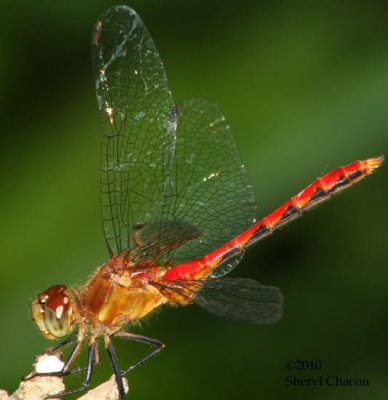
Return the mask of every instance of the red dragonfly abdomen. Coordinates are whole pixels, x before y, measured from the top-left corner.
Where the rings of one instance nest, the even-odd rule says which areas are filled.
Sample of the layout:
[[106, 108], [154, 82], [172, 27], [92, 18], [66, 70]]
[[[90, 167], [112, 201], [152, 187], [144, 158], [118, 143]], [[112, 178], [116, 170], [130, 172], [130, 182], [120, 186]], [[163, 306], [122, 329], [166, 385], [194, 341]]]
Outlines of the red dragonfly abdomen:
[[164, 279], [168, 280], [185, 279], [197, 279], [207, 277], [217, 266], [235, 256], [247, 247], [270, 234], [277, 228], [292, 220], [303, 213], [303, 211], [329, 198], [333, 194], [341, 190], [346, 188], [370, 174], [382, 164], [384, 157], [373, 158], [362, 161], [356, 161], [346, 166], [338, 168], [315, 180], [315, 181], [275, 210], [248, 229], [224, 245], [207, 255], [199, 259], [175, 266], [164, 275]]

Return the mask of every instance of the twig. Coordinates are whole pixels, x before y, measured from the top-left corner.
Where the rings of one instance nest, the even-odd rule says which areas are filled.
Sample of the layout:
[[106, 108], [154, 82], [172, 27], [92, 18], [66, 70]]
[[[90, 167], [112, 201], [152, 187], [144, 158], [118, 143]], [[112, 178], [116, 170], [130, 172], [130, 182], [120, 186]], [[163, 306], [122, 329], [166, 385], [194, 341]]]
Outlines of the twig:
[[62, 378], [54, 376], [38, 376], [29, 380], [21, 382], [19, 387], [9, 398], [9, 400], [42, 400], [45, 395], [59, 393], [65, 389]]
[[[119, 400], [119, 394], [117, 388], [115, 377], [113, 374], [110, 379], [92, 390], [91, 390], [77, 400], [115, 400]], [[128, 388], [128, 384], [126, 379], [124, 377], [124, 385], [125, 393], [127, 393], [129, 389]]]
[[[65, 390], [62, 376], [46, 376], [38, 375], [26, 380], [22, 381], [18, 389], [13, 394], [9, 396], [6, 391], [0, 389], [0, 400], [43, 400], [46, 395], [59, 393]], [[107, 381], [78, 398], [78, 400], [119, 400], [119, 395], [114, 374], [108, 381]], [[53, 358], [53, 354], [44, 354], [38, 357], [34, 365], [34, 370], [30, 376], [35, 375], [37, 371], [42, 372], [56, 372], [53, 370], [49, 371], [47, 363], [47, 357]], [[124, 383], [125, 393], [128, 393], [128, 384], [126, 379], [124, 377]], [[54, 364], [58, 367], [61, 363], [59, 356]], [[50, 360], [51, 364], [54, 360]], [[61, 400], [59, 399], [51, 399], [54, 400]]]
[[[65, 389], [62, 378], [53, 376], [49, 377], [38, 376], [27, 381], [22, 381], [18, 389], [10, 396], [4, 390], [0, 390], [0, 400], [43, 400], [45, 395], [59, 393]], [[114, 374], [110, 379], [93, 389], [89, 391], [84, 395], [78, 398], [78, 400], [118, 400], [119, 398], [117, 387]], [[125, 392], [128, 393], [128, 385], [126, 379], [124, 379]]]

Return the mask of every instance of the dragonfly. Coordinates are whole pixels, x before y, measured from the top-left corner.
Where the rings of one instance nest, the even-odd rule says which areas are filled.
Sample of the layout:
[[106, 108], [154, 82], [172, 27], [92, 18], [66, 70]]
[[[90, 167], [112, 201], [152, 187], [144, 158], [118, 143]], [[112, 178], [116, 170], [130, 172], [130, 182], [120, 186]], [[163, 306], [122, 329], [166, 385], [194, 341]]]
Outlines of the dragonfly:
[[[223, 277], [237, 266], [247, 248], [300, 215], [308, 209], [374, 172], [383, 163], [383, 156], [354, 162], [334, 170], [319, 178], [262, 219], [256, 220], [256, 206], [253, 189], [224, 115], [217, 105], [207, 99], [199, 98], [175, 103], [168, 85], [165, 69], [155, 45], [142, 20], [131, 8], [117, 5], [104, 12], [96, 23], [92, 37], [92, 55], [97, 101], [101, 123], [101, 215], [104, 234], [110, 258], [80, 287], [53, 286], [36, 296], [31, 305], [32, 316], [41, 334], [48, 339], [63, 339], [53, 352], [72, 343], [73, 348], [58, 375], [64, 376], [74, 372], [84, 372], [84, 380], [81, 387], [52, 395], [47, 398], [60, 397], [85, 390], [91, 383], [94, 366], [99, 363], [98, 343], [102, 341], [113, 368], [120, 400], [125, 397], [123, 377], [160, 352], [166, 346], [159, 340], [128, 332], [126, 328], [135, 324], [163, 305], [186, 305], [194, 303], [221, 317], [261, 324], [274, 323], [282, 317], [283, 297], [279, 288], [263, 285], [251, 279]], [[121, 369], [112, 342], [112, 337], [150, 345], [151, 352], [127, 369]], [[71, 369], [84, 344], [88, 347], [86, 367]]]

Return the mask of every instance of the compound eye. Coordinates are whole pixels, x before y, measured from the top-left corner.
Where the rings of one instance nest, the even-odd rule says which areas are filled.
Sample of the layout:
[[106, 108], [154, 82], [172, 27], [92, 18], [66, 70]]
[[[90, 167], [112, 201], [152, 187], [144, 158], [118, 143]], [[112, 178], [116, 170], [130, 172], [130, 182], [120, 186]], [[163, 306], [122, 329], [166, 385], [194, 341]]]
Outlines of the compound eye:
[[74, 316], [71, 295], [68, 289], [62, 285], [57, 285], [51, 287], [43, 293], [39, 294], [32, 304], [32, 316], [41, 333], [48, 338], [53, 339], [60, 338], [69, 334], [73, 328], [74, 322]]

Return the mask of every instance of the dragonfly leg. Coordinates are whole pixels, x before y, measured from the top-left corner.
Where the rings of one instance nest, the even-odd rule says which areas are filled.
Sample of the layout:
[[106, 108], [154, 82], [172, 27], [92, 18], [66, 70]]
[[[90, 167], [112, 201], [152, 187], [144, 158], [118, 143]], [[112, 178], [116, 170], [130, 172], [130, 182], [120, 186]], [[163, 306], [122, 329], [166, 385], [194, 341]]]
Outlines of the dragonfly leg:
[[[81, 350], [82, 342], [78, 342], [77, 344], [72, 351], [61, 372], [59, 373], [47, 373], [35, 374], [38, 375], [59, 375], [64, 376], [77, 374], [86, 371], [88, 367], [87, 366], [78, 368], [72, 370], [68, 369], [73, 362], [80, 351]], [[93, 368], [98, 364], [98, 360], [96, 360], [96, 356], [94, 356], [93, 361]], [[97, 350], [97, 346], [95, 346], [95, 350]]]
[[127, 340], [144, 343], [152, 347], [154, 349], [140, 360], [135, 363], [122, 372], [121, 377], [131, 372], [138, 367], [155, 356], [159, 353], [165, 348], [165, 344], [159, 340], [140, 335], [136, 335], [128, 332], [119, 332], [115, 334], [114, 333], [114, 337], [121, 338]]
[[75, 335], [68, 337], [68, 338], [56, 346], [52, 348], [50, 348], [47, 352], [50, 354], [56, 353], [56, 352], [65, 347], [69, 345], [75, 341], [77, 337], [75, 336], [77, 335]]
[[[85, 368], [82, 368], [72, 371], [65, 372], [65, 374], [69, 374], [84, 371], [85, 369], [86, 373], [85, 378], [83, 384], [78, 388], [67, 390], [51, 395], [45, 395], [44, 400], [56, 398], [61, 398], [65, 396], [81, 392], [87, 389], [90, 385], [92, 376], [92, 372], [94, 367], [94, 362], [96, 351], [96, 343], [94, 340], [89, 347], [88, 352], [87, 360], [87, 364]], [[76, 351], [78, 343], [76, 347], [73, 351], [69, 358], [69, 362], [71, 360], [72, 356]], [[66, 362], [64, 369], [66, 368], [67, 363]], [[79, 349], [76, 353], [78, 354]]]
[[105, 345], [108, 352], [109, 358], [114, 371], [117, 387], [119, 394], [119, 400], [123, 400], [125, 395], [125, 391], [122, 372], [121, 371], [118, 362], [116, 354], [113, 346], [109, 338], [109, 336], [104, 337], [105, 341]]
[[[69, 371], [65, 372], [65, 365], [70, 366], [72, 361], [78, 353], [79, 349], [76, 353], [76, 350], [79, 348], [78, 343], [72, 351], [62, 370], [55, 372], [34, 372], [23, 378], [24, 382], [25, 381], [29, 380], [37, 376], [63, 376], [67, 374], [74, 373]], [[74, 342], [76, 340], [76, 336], [71, 336], [62, 342], [58, 345], [52, 348], [46, 350], [43, 354], [47, 354], [51, 355], [57, 353], [58, 351]]]

